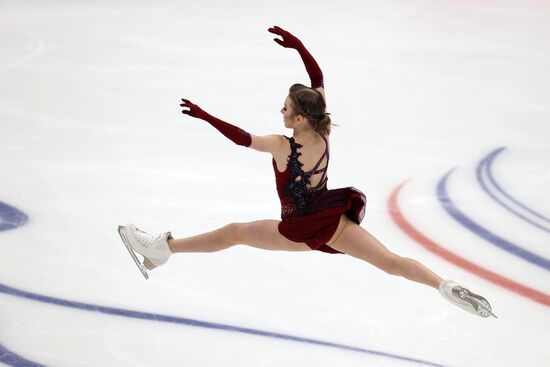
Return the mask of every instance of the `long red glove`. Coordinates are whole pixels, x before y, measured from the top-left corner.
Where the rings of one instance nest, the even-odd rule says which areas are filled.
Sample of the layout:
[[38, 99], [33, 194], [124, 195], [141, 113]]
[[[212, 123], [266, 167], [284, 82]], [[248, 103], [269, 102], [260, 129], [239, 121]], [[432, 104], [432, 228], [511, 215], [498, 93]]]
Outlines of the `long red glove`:
[[207, 121], [229, 139], [238, 145], [241, 145], [247, 147], [251, 145], [251, 135], [238, 127], [223, 121], [209, 114], [203, 110], [197, 105], [192, 103], [188, 100], [182, 98], [183, 103], [179, 106], [189, 108], [189, 110], [182, 110], [182, 113]]
[[324, 87], [323, 75], [319, 66], [313, 57], [304, 46], [300, 40], [289, 32], [277, 26], [268, 29], [269, 32], [282, 36], [283, 40], [275, 38], [274, 41], [286, 48], [293, 48], [297, 50], [301, 57], [304, 63], [310, 79], [312, 88]]

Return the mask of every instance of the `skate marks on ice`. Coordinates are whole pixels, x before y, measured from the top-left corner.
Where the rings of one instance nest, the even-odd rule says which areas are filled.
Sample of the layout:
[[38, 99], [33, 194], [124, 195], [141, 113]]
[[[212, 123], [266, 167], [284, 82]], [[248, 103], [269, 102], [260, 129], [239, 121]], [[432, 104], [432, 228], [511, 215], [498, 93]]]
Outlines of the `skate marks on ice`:
[[[100, 313], [108, 315], [152, 321], [169, 323], [252, 335], [321, 346], [362, 353], [393, 360], [397, 360], [419, 365], [432, 366], [444, 366], [444, 365], [424, 360], [381, 351], [320, 340], [256, 329], [242, 327], [174, 316], [164, 315], [85, 303], [47, 296], [14, 288], [0, 283], [0, 293], [29, 300], [86, 311]], [[10, 224], [0, 227], [0, 231], [16, 228], [25, 224], [28, 220], [27, 215], [15, 208], [6, 204], [0, 203], [0, 217], [3, 222]], [[40, 367], [44, 365], [29, 360], [7, 349], [0, 344], [0, 362], [15, 367]]]
[[[22, 64], [31, 59], [42, 52], [45, 45], [43, 40], [36, 34], [32, 32], [26, 31], [14, 36], [18, 40], [17, 47], [24, 45], [25, 50], [22, 51], [27, 53], [18, 59], [14, 61], [0, 64], [0, 72], [5, 72], [12, 69], [18, 68]], [[6, 50], [5, 55], [15, 54], [17, 55], [19, 50], [11, 50]]]
[[[399, 207], [399, 195], [407, 180], [396, 187], [389, 197], [387, 205], [391, 217], [398, 227], [414, 240], [429, 251], [449, 262], [471, 273], [524, 297], [550, 307], [550, 295], [493, 272], [451, 251], [427, 237], [411, 224], [405, 217]], [[448, 172], [439, 182], [437, 186], [437, 197], [443, 207], [453, 218], [480, 237], [501, 248], [523, 259], [545, 268], [548, 260], [532, 253], [500, 237], [493, 234], [458, 211], [449, 198], [446, 188], [446, 181], [454, 169]]]

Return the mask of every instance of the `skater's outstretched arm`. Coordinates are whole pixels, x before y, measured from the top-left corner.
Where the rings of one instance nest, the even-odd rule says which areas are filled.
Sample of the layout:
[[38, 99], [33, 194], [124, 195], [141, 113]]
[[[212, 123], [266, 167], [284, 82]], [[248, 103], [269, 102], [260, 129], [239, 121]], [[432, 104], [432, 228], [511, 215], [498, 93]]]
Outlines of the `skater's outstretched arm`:
[[238, 145], [249, 147], [258, 151], [273, 153], [280, 150], [281, 146], [285, 143], [283, 135], [276, 135], [258, 136], [251, 134], [236, 126], [221, 120], [209, 114], [197, 105], [186, 99], [181, 98], [184, 103], [180, 104], [181, 107], [189, 108], [189, 110], [183, 109], [182, 113], [207, 121], [229, 139]]
[[198, 105], [194, 104], [188, 100], [182, 98], [183, 103], [179, 106], [189, 108], [189, 110], [183, 109], [182, 113], [201, 119], [208, 122], [225, 136], [236, 144], [247, 147], [251, 145], [252, 141], [251, 134], [232, 124], [223, 121], [209, 114], [203, 110]]
[[296, 49], [300, 55], [303, 61], [311, 81], [311, 88], [315, 89], [324, 88], [323, 74], [318, 64], [300, 40], [289, 32], [277, 26], [268, 29], [269, 32], [279, 35], [284, 39], [282, 40], [276, 38], [273, 40], [283, 47]]

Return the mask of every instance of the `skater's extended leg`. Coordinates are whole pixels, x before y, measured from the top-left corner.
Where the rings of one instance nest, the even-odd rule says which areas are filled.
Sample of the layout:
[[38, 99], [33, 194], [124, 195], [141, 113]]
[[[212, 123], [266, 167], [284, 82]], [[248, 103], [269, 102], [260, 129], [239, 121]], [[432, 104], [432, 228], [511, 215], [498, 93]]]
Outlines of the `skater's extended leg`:
[[229, 228], [230, 236], [234, 244], [241, 244], [266, 250], [285, 251], [312, 251], [310, 247], [305, 243], [301, 242], [295, 242], [288, 239], [279, 232], [278, 227], [280, 220], [257, 220], [257, 221], [241, 223], [230, 223]]
[[236, 245], [241, 244], [267, 250], [294, 251], [311, 251], [307, 244], [300, 242], [294, 242], [281, 235], [278, 229], [279, 220], [257, 220], [257, 221], [240, 223], [231, 223], [213, 231], [185, 238], [168, 240], [169, 246], [172, 252], [213, 252], [223, 250]]
[[410, 280], [425, 284], [433, 287], [437, 289], [443, 281], [442, 278], [427, 268], [419, 262], [413, 259], [402, 257], [390, 251], [378, 240], [362, 227], [348, 219], [348, 222], [341, 234], [330, 246], [335, 249], [351, 256], [364, 260], [390, 274], [404, 277]]
[[226, 249], [234, 245], [230, 235], [232, 228], [232, 224], [227, 225], [212, 231], [184, 238], [175, 239], [177, 238], [168, 240], [169, 247], [173, 253], [180, 252], [214, 252]]

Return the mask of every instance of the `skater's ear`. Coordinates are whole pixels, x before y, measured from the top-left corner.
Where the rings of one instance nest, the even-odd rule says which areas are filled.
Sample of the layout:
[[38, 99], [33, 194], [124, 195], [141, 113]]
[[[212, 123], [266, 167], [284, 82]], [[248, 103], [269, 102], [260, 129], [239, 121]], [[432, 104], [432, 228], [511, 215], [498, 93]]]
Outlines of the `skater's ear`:
[[251, 134], [252, 141], [249, 147], [255, 150], [263, 152], [268, 152], [273, 155], [281, 150], [283, 146], [284, 142], [284, 136], [275, 134], [263, 136], [258, 136]]

